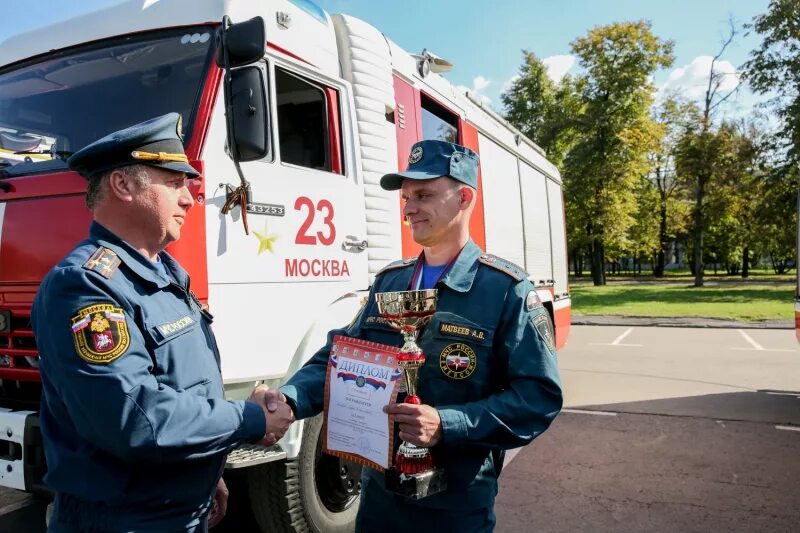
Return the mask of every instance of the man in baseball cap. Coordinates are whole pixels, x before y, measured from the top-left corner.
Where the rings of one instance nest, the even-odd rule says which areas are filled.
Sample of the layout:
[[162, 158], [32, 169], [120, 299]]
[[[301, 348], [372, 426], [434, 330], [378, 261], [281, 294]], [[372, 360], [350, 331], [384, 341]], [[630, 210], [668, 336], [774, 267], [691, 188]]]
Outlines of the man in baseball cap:
[[[427, 358], [419, 371], [418, 394], [422, 404], [402, 403], [403, 393], [384, 410], [395, 418], [394, 445], [397, 451], [401, 441], [429, 449], [436, 465], [447, 473], [446, 489], [417, 499], [403, 497], [401, 489], [383, 471], [364, 467], [356, 532], [403, 533], [411, 523], [417, 532], [466, 531], [492, 532], [495, 524], [494, 501], [498, 488], [497, 479], [503, 464], [504, 450], [523, 446], [546, 430], [561, 408], [562, 396], [555, 354], [554, 337], [549, 315], [522, 268], [483, 251], [470, 239], [469, 218], [477, 200], [478, 155], [464, 146], [437, 140], [426, 140], [413, 145], [406, 171], [386, 174], [380, 184], [386, 190], [402, 190], [403, 214], [415, 241], [424, 248], [419, 257], [393, 262], [378, 273], [363, 309], [349, 326], [329, 332], [328, 340], [340, 335], [396, 346], [402, 344], [401, 335], [386, 324], [379, 311], [375, 293], [428, 289], [437, 289], [437, 311], [417, 341]], [[331, 346], [330, 341], [278, 391], [268, 391], [275, 399], [288, 401], [298, 419], [315, 415], [323, 406], [325, 377]]]

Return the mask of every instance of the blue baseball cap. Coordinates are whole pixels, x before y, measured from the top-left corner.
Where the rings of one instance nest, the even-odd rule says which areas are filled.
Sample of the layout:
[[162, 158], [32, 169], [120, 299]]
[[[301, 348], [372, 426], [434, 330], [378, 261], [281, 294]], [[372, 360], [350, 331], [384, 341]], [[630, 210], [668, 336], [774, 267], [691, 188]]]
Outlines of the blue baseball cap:
[[120, 167], [141, 164], [178, 172], [183, 172], [192, 177], [197, 177], [201, 174], [188, 163], [188, 159], [184, 151], [182, 136], [181, 116], [177, 113], [169, 113], [109, 134], [91, 143], [70, 156], [68, 161], [69, 168], [88, 178]]
[[424, 140], [414, 144], [411, 150], [406, 171], [402, 172], [386, 174], [380, 180], [381, 187], [386, 190], [399, 190], [404, 179], [423, 180], [433, 179], [444, 176], [448, 176], [473, 188], [477, 189], [477, 173], [479, 157], [475, 152], [461, 145], [437, 140]]

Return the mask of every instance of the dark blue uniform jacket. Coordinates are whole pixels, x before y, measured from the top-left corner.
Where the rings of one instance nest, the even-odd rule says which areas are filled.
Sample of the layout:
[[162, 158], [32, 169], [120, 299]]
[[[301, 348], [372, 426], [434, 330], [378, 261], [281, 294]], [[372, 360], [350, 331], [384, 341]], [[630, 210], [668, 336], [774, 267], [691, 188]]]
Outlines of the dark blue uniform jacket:
[[[413, 513], [417, 508], [421, 520], [404, 523], [416, 531], [436, 530], [435, 517], [467, 516], [472, 511], [483, 509], [482, 519], [494, 520], [492, 509], [505, 450], [526, 445], [547, 428], [563, 406], [552, 328], [547, 311], [536, 296], [526, 275], [515, 265], [484, 253], [470, 240], [455, 262], [438, 283], [438, 310], [417, 340], [427, 358], [420, 372], [418, 389], [422, 402], [437, 407], [442, 421], [442, 439], [432, 450], [436, 463], [447, 470], [448, 487], [446, 491], [409, 504], [390, 497], [384, 489], [383, 473], [365, 469], [359, 523], [363, 531], [372, 530], [367, 524], [387, 524], [391, 513]], [[390, 327], [378, 312], [374, 293], [409, 290], [416, 260], [393, 263], [377, 275], [365, 306], [350, 326], [330, 332], [327, 344], [281, 388], [294, 405], [298, 419], [308, 417], [322, 411], [324, 377], [333, 335], [340, 334], [395, 346], [402, 346], [402, 335]], [[451, 522], [445, 524], [445, 530], [484, 530], [492, 528]]]
[[159, 255], [165, 272], [98, 223], [93, 223], [89, 238], [74, 249], [45, 277], [33, 306], [32, 321], [39, 350], [43, 392], [40, 416], [48, 468], [45, 483], [57, 494], [52, 530], [181, 531], [202, 527], [228, 451], [243, 441], [256, 441], [264, 435], [266, 428], [263, 412], [255, 403], [224, 400], [219, 355], [208, 316], [189, 289], [189, 276], [165, 251]]

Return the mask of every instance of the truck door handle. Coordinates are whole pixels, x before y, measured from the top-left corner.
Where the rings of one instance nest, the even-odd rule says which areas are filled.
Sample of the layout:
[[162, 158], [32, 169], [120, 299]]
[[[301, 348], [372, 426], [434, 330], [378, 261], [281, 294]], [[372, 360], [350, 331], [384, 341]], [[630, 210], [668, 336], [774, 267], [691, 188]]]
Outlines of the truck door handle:
[[367, 240], [359, 240], [356, 236], [348, 235], [342, 243], [342, 250], [354, 253], [358, 253], [363, 252], [367, 248], [368, 244]]

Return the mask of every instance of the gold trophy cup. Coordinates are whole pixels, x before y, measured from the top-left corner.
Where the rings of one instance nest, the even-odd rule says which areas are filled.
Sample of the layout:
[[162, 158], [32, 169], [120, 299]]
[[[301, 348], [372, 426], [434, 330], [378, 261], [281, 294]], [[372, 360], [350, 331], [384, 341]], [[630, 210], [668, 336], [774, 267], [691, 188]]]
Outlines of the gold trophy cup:
[[[376, 293], [376, 299], [379, 312], [392, 327], [400, 331], [404, 338], [404, 344], [398, 355], [398, 364], [402, 372], [407, 395], [404, 401], [410, 404], [422, 404], [421, 400], [417, 394], [419, 370], [425, 362], [425, 357], [416, 340], [420, 331], [430, 320], [435, 312], [437, 303], [437, 289]], [[444, 469], [436, 468], [428, 448], [419, 447], [407, 442], [402, 442], [395, 457], [395, 464], [386, 474], [387, 489], [413, 499], [418, 499], [446, 489], [446, 481]]]

